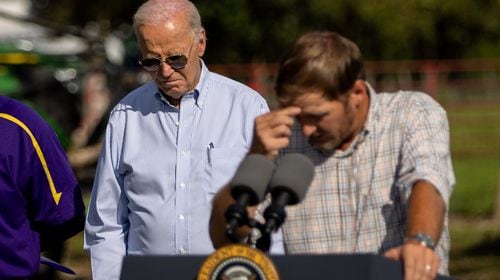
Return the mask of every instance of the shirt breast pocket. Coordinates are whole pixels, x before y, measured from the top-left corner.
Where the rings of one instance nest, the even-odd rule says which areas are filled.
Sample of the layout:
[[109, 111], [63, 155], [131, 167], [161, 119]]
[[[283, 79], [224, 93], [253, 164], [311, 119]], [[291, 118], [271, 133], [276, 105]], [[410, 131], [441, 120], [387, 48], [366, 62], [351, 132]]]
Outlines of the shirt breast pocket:
[[204, 184], [209, 193], [213, 194], [230, 181], [234, 174], [240, 162], [246, 153], [247, 150], [235, 148], [210, 148], [207, 152], [204, 162], [204, 169], [205, 175]]

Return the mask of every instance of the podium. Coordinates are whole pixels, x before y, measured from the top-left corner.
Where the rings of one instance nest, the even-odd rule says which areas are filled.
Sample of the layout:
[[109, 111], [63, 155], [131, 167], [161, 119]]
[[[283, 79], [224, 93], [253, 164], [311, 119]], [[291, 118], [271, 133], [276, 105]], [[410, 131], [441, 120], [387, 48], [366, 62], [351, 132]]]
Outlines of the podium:
[[[403, 268], [400, 262], [394, 261], [378, 255], [368, 254], [333, 254], [331, 255], [288, 255], [270, 256], [279, 274], [279, 278], [283, 280], [314, 280], [318, 279], [351, 280], [370, 280], [374, 279], [395, 280], [403, 280]], [[124, 258], [121, 277], [122, 280], [150, 280], [163, 279], [190, 280], [196, 279], [198, 271], [205, 260], [208, 256], [137, 256], [131, 255]], [[454, 279], [448, 276], [438, 275], [435, 279], [440, 280]]]

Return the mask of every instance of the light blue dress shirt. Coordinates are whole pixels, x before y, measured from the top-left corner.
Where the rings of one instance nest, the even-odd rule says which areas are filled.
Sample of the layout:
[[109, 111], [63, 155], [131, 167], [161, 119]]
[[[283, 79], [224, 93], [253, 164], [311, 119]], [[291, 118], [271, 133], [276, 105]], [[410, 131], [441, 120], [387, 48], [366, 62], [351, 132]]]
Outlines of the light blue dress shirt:
[[209, 254], [214, 251], [208, 232], [212, 198], [216, 191], [230, 180], [251, 145], [255, 117], [269, 110], [265, 99], [249, 87], [212, 72], [200, 61], [202, 68], [200, 80], [195, 89], [182, 97], [179, 111], [163, 98], [154, 82], [150, 82], [129, 93], [111, 112], [102, 151], [100, 156], [89, 206], [85, 234], [85, 248], [91, 252], [93, 279], [118, 279], [123, 256], [127, 254], [161, 254], [166, 255]]

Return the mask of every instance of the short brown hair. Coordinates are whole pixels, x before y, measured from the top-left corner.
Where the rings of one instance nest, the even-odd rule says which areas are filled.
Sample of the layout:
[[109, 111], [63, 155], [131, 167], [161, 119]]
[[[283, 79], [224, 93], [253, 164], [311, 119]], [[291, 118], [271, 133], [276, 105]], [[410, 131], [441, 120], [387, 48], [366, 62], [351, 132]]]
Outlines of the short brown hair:
[[291, 47], [279, 63], [278, 73], [276, 79], [275, 88], [278, 100], [282, 104], [288, 104], [306, 90], [319, 90], [323, 91], [327, 99], [334, 100], [341, 99], [342, 95], [352, 88], [356, 80], [364, 77], [364, 72], [361, 53], [356, 44], [336, 33], [324, 31], [325, 32], [313, 32], [307, 33], [295, 40]]

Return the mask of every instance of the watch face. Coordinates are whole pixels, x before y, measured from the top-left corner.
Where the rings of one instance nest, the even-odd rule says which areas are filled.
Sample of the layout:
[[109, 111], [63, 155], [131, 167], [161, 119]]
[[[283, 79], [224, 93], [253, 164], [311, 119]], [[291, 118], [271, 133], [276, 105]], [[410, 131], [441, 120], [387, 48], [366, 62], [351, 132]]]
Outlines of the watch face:
[[247, 246], [241, 245], [229, 245], [219, 249], [207, 258], [202, 265], [198, 273], [198, 280], [277, 280], [279, 279], [277, 271], [274, 265], [265, 253]]

